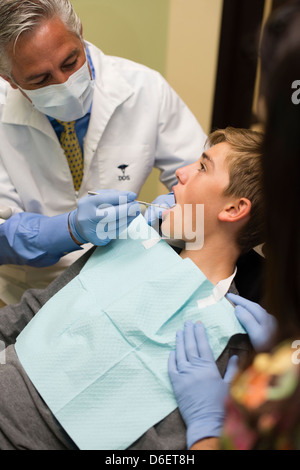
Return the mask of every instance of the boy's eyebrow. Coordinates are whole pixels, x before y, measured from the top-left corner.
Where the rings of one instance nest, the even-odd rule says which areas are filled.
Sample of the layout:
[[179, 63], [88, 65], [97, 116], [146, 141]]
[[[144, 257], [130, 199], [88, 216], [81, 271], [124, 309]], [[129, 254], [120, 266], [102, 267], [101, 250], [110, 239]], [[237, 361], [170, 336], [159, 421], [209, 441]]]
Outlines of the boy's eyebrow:
[[208, 162], [214, 167], [214, 163], [212, 159], [204, 152], [202, 155], [202, 158]]

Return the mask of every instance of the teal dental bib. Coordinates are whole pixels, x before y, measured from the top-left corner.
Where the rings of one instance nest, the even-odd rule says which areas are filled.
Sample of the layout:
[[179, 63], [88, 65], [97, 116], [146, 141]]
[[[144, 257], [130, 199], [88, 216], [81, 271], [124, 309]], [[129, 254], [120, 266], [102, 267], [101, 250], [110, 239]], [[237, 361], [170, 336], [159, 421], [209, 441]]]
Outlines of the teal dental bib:
[[[108, 246], [97, 248], [78, 276], [48, 301], [18, 337], [15, 348], [21, 364], [36, 388], [62, 426], [81, 450], [126, 449], [151, 427], [168, 415], [177, 407], [168, 375], [167, 366], [170, 351], [174, 349], [176, 330], [182, 329], [185, 321], [202, 321], [205, 325], [209, 341], [216, 359], [223, 351], [232, 335], [245, 332], [235, 317], [233, 306], [224, 297], [212, 304], [211, 300], [214, 287], [190, 259], [183, 259], [147, 225], [141, 214], [122, 235], [123, 239], [112, 241]], [[205, 307], [205, 298], [211, 299]]]

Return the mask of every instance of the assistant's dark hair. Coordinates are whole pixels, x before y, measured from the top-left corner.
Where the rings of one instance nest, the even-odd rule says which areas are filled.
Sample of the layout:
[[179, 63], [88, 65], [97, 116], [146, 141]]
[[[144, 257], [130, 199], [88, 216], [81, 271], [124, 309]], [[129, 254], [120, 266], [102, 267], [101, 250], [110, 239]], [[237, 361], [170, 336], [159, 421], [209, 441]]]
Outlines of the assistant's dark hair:
[[275, 10], [270, 16], [264, 28], [260, 49], [261, 71], [260, 94], [264, 96], [267, 91], [275, 71], [277, 64], [284, 58], [288, 51], [296, 47], [299, 39], [300, 23], [300, 0], [291, 0], [283, 6]]
[[294, 40], [293, 46], [275, 66], [266, 95], [267, 113], [266, 134], [265, 132], [263, 166], [266, 209], [267, 265], [267, 309], [279, 319], [279, 332], [282, 339], [299, 335], [300, 331], [300, 106], [292, 95], [296, 92], [291, 86], [296, 80], [300, 80], [300, 29], [298, 35], [298, 43]]

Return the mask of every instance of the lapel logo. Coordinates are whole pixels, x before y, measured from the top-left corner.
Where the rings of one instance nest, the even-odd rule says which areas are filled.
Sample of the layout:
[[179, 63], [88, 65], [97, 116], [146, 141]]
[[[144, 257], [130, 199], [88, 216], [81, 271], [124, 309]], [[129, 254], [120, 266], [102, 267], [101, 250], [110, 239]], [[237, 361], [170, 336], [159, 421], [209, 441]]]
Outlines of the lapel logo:
[[129, 165], [125, 164], [121, 164], [123, 165], [118, 166], [118, 170], [119, 168], [122, 172], [122, 176], [121, 174], [118, 179], [120, 180], [118, 181], [128, 181], [130, 180], [130, 176], [128, 175], [126, 175], [126, 169], [127, 169]]

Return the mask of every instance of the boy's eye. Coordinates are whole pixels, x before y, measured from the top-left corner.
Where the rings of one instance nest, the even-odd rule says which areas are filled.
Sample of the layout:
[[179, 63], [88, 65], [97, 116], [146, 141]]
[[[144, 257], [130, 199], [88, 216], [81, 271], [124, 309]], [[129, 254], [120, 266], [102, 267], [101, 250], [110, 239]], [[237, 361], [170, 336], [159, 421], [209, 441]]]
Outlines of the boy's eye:
[[204, 171], [205, 173], [206, 169], [206, 168], [204, 164], [200, 162], [200, 167], [199, 171], [202, 172]]

